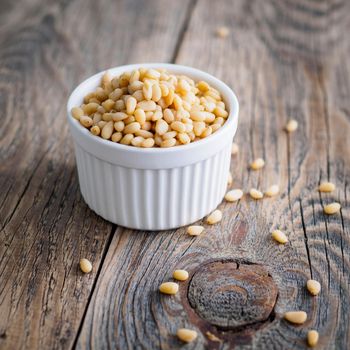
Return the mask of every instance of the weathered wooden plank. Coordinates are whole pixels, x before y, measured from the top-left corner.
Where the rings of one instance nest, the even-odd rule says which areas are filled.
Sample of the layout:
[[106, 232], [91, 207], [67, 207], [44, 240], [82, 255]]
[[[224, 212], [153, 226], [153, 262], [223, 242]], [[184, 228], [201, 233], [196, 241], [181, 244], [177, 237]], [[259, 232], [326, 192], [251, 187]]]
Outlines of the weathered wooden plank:
[[[27, 348], [69, 348], [73, 344], [101, 263], [113, 232], [113, 226], [92, 213], [82, 200], [79, 191], [72, 146], [65, 118], [66, 100], [71, 89], [85, 77], [103, 68], [136, 61], [169, 61], [176, 51], [177, 39], [181, 32], [189, 1], [178, 2], [154, 0], [146, 2], [132, 1], [76, 1], [47, 2], [29, 1], [23, 7], [15, 5], [6, 12], [6, 19], [2, 23], [3, 34], [0, 38], [0, 111], [1, 115], [0, 144], [0, 243], [0, 347], [4, 349]], [[76, 265], [81, 257], [86, 257], [93, 262], [94, 270], [90, 275], [83, 276]]]
[[[197, 238], [188, 238], [184, 228], [168, 232], [147, 233], [118, 228], [111, 243], [78, 340], [78, 348], [179, 348], [181, 344], [174, 335], [179, 327], [193, 328], [199, 332], [198, 340], [186, 348], [304, 349], [306, 332], [311, 328], [317, 328], [321, 335], [319, 349], [346, 349], [349, 342], [349, 241], [349, 137], [350, 126], [348, 97], [350, 86], [348, 60], [349, 49], [343, 31], [349, 27], [349, 18], [343, 14], [350, 9], [347, 2], [307, 1], [220, 1], [198, 0], [175, 62], [195, 66], [220, 77], [237, 91], [241, 107], [239, 128], [236, 139], [240, 146], [240, 154], [231, 160], [235, 186], [247, 190], [253, 187], [264, 189], [275, 183], [280, 183], [281, 193], [278, 197], [255, 202], [247, 197], [236, 204], [221, 204], [225, 216], [219, 225], [208, 227], [203, 235]], [[233, 268], [235, 261], [238, 268], [252, 275], [258, 270], [262, 276], [270, 275], [278, 288], [277, 302], [269, 316], [261, 317], [268, 304], [253, 309], [251, 299], [243, 296], [265, 295], [267, 282], [261, 284], [261, 290], [251, 293], [257, 283], [246, 282], [238, 290], [239, 280]], [[181, 284], [179, 293], [172, 297], [160, 295], [157, 290], [160, 283], [170, 279], [174, 268], [184, 268], [190, 272], [190, 280]], [[310, 317], [304, 326], [292, 326], [282, 319], [283, 312], [294, 309], [304, 309]], [[322, 204], [336, 199], [343, 204], [342, 214], [327, 218], [322, 211]], [[288, 234], [290, 242], [281, 247], [271, 240], [269, 231], [278, 227]], [[321, 296], [311, 297], [305, 289], [305, 282], [311, 276], [322, 283]], [[329, 179], [337, 183], [337, 189], [333, 194], [321, 195], [317, 192], [318, 182]], [[247, 167], [251, 159], [262, 156], [266, 161], [266, 168], [259, 172], [248, 171]], [[282, 129], [291, 116], [299, 121], [299, 131], [289, 136]], [[231, 35], [225, 40], [215, 37], [215, 29], [221, 25], [231, 26]], [[227, 278], [217, 278], [218, 261], [227, 265]], [[207, 331], [220, 338], [220, 342], [207, 339]], [[209, 274], [200, 286], [202, 270]], [[246, 321], [255, 310], [256, 317]], [[221, 325], [227, 318], [227, 328]], [[243, 314], [237, 314], [240, 305]]]

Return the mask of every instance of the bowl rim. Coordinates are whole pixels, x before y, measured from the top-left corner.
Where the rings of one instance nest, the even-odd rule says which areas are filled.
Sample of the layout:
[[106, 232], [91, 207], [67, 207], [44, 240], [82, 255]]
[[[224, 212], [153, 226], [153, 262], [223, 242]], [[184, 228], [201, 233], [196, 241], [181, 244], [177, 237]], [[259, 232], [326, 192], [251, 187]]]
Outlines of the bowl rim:
[[[145, 154], [172, 154], [181, 151], [188, 150], [188, 151], [203, 147], [205, 145], [221, 138], [223, 134], [233, 127], [235, 132], [237, 127], [239, 108], [238, 100], [235, 94], [229, 86], [219, 79], [210, 74], [198, 69], [189, 66], [167, 63], [137, 63], [126, 65], [118, 66], [103, 70], [87, 78], [77, 85], [71, 93], [68, 99], [67, 106], [67, 114], [69, 123], [82, 137], [90, 139], [88, 142], [97, 143], [101, 146], [120, 151], [126, 151], [130, 153]], [[124, 72], [133, 70], [141, 67], [148, 68], [164, 68], [175, 74], [180, 74], [187, 75], [193, 79], [193, 76], [201, 77], [199, 79], [207, 82], [218, 90], [221, 94], [228, 110], [229, 115], [222, 127], [209, 136], [200, 140], [188, 144], [165, 148], [156, 147], [146, 148], [136, 147], [113, 142], [94, 135], [77, 120], [71, 115], [71, 109], [80, 105], [76, 101], [78, 95], [81, 90], [106, 72], [111, 72], [112, 76], [121, 74]]]

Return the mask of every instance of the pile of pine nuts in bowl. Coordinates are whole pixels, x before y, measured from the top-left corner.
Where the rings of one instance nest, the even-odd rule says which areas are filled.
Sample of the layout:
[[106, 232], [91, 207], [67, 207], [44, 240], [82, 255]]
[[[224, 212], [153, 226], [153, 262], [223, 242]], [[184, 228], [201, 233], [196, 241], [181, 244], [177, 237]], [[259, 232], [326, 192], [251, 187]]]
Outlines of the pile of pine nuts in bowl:
[[108, 69], [91, 77], [79, 85], [70, 96], [67, 107], [69, 124], [74, 143], [81, 192], [84, 199], [91, 209], [104, 218], [119, 225], [136, 229], [157, 230], [174, 228], [189, 224], [207, 215], [222, 201], [225, 191], [229, 167], [232, 140], [237, 128], [238, 116], [238, 102], [232, 90], [221, 81], [206, 73], [190, 67], [168, 64], [137, 64]]

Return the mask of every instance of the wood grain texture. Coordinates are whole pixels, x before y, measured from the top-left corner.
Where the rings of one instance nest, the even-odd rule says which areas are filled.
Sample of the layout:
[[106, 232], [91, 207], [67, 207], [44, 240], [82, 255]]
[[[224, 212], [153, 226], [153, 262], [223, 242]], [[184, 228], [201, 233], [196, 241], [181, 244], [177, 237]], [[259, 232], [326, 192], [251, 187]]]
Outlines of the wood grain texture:
[[[350, 6], [344, 1], [333, 2], [300, 0], [291, 2], [221, 1], [198, 0], [194, 8], [175, 62], [191, 65], [210, 72], [227, 82], [237, 93], [241, 107], [239, 128], [236, 139], [240, 146], [239, 156], [232, 159], [234, 186], [248, 191], [252, 186], [264, 190], [271, 184], [280, 183], [281, 194], [275, 198], [254, 201], [247, 196], [236, 204], [223, 203], [220, 207], [225, 215], [219, 225], [207, 227], [202, 237], [188, 238], [184, 228], [168, 232], [146, 233], [117, 228], [102, 268], [77, 344], [78, 348], [117, 348], [174, 349], [183, 346], [174, 335], [180, 326], [195, 329], [200, 333], [195, 343], [187, 345], [188, 349], [212, 348], [217, 349], [306, 349], [305, 337], [308, 329], [314, 328], [320, 331], [320, 349], [346, 349], [349, 342], [349, 238], [349, 140], [347, 136], [350, 130], [348, 93], [350, 86], [347, 57], [349, 50], [345, 37], [339, 32], [349, 28], [349, 17], [341, 14]], [[189, 305], [188, 283], [181, 283], [179, 294], [170, 297], [158, 294], [159, 283], [171, 279], [172, 271], [177, 268], [189, 270], [191, 278], [209, 261], [233, 261], [258, 264], [270, 274], [278, 289], [278, 298], [274, 309], [275, 317], [249, 333], [221, 329], [202, 317]], [[292, 326], [282, 319], [284, 312], [297, 309], [308, 311], [308, 321], [302, 326]], [[330, 217], [323, 215], [322, 205], [336, 199], [344, 205], [341, 214]], [[290, 243], [280, 247], [270, 238], [270, 229], [280, 228], [287, 233]], [[321, 295], [311, 298], [304, 285], [311, 276], [322, 283]], [[317, 187], [322, 180], [331, 180], [337, 184], [337, 190], [331, 194], [319, 194]], [[248, 171], [248, 163], [257, 156], [266, 159], [266, 167], [261, 172]], [[295, 134], [288, 135], [282, 130], [289, 118], [297, 119], [300, 127]], [[232, 31], [226, 40], [215, 37], [215, 29], [220, 25], [228, 25]], [[210, 314], [224, 314], [223, 306], [216, 303]], [[223, 278], [219, 283], [218, 290], [229, 288]], [[208, 331], [221, 340], [216, 342], [207, 337]], [[329, 54], [329, 47], [335, 53]]]
[[[0, 111], [1, 115], [0, 142], [0, 228], [0, 349], [69, 349], [74, 343], [101, 265], [115, 228], [89, 210], [80, 195], [72, 145], [65, 120], [67, 96], [74, 86], [85, 77], [101, 69], [135, 61], [171, 60], [186, 17], [186, 8], [190, 2], [176, 3], [156, 0], [145, 3], [137, 1], [66, 1], [31, 1], [6, 5], [2, 2], [0, 45]], [[80, 257], [85, 257], [92, 261], [94, 268], [91, 274], [83, 276], [78, 267]]]
[[[320, 332], [319, 349], [347, 349], [350, 342], [350, 229], [349, 195], [350, 165], [350, 109], [349, 44], [347, 39], [350, 23], [349, 2], [344, 0], [249, 1], [209, 0], [53, 1], [30, 0], [25, 2], [1, 2], [0, 7], [0, 160], [0, 312], [0, 349], [28, 348], [131, 349], [174, 349], [184, 347], [175, 335], [179, 327], [195, 328], [200, 336], [186, 349], [306, 349], [306, 331], [313, 327]], [[195, 238], [188, 236], [185, 228], [164, 232], [133, 231], [114, 226], [99, 218], [87, 208], [80, 196], [72, 147], [65, 120], [65, 102], [70, 90], [86, 76], [108, 67], [140, 61], [176, 62], [200, 68], [222, 79], [234, 89], [240, 101], [240, 121], [236, 139], [240, 146], [240, 154], [232, 158], [233, 186], [248, 191], [252, 186], [264, 190], [271, 184], [279, 183], [282, 192], [278, 197], [255, 201], [246, 196], [237, 203], [222, 203], [223, 220]], [[190, 272], [190, 280], [180, 283], [179, 293], [174, 296], [161, 295], [157, 290], [161, 282], [171, 280], [172, 272], [179, 267]], [[293, 326], [282, 320], [283, 312], [296, 309], [307, 310], [308, 319], [304, 326]], [[320, 281], [323, 289], [318, 297], [311, 297], [305, 289], [306, 280], [311, 277]], [[284, 230], [290, 239], [288, 244], [280, 246], [270, 238], [270, 230], [277, 228]], [[330, 217], [323, 215], [322, 206], [334, 200], [342, 204], [341, 213]], [[94, 264], [93, 273], [82, 276], [76, 263], [83, 256], [89, 258]], [[326, 179], [337, 184], [336, 192], [320, 195], [316, 186]], [[257, 156], [266, 159], [266, 167], [260, 172], [249, 171], [248, 164]], [[300, 128], [289, 136], [282, 130], [289, 118], [297, 118]], [[230, 36], [224, 40], [215, 36], [215, 29], [222, 24], [230, 27]], [[212, 293], [212, 300], [202, 298]]]

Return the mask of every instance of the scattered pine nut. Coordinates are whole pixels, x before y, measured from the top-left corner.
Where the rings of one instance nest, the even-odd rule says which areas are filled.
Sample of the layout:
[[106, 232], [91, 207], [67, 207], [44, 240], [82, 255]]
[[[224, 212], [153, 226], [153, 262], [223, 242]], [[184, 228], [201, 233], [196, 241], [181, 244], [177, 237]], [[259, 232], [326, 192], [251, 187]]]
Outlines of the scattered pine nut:
[[307, 316], [306, 312], [302, 311], [289, 311], [291, 312], [287, 312], [284, 314], [284, 318], [291, 323], [298, 324], [303, 324], [307, 320]]
[[216, 209], [207, 217], [207, 223], [211, 225], [217, 223], [221, 221], [222, 217], [222, 212], [220, 210]]
[[182, 328], [181, 328], [177, 330], [177, 336], [180, 340], [184, 342], [189, 343], [193, 341], [197, 338], [197, 332], [193, 330]]
[[264, 167], [265, 163], [265, 162], [262, 158], [258, 158], [256, 159], [252, 162], [250, 166], [252, 170], [258, 170]]
[[173, 278], [180, 281], [184, 281], [188, 279], [189, 275], [189, 273], [185, 270], [175, 270], [173, 274]]
[[242, 198], [243, 194], [243, 191], [239, 189], [235, 189], [227, 192], [225, 196], [225, 200], [229, 202], [233, 202], [237, 201]]
[[227, 183], [229, 187], [230, 186], [231, 186], [233, 182], [233, 178], [231, 172], [229, 172], [228, 177]]
[[231, 153], [232, 155], [236, 155], [239, 151], [239, 147], [238, 144], [237, 144], [233, 142], [232, 145], [231, 149]]
[[226, 38], [229, 34], [230, 33], [229, 28], [225, 26], [220, 26], [222, 27], [218, 27], [216, 31], [217, 36], [221, 38]]
[[276, 196], [279, 192], [279, 186], [276, 184], [271, 186], [266, 190], [265, 195], [268, 195], [266, 196], [271, 197]]
[[262, 199], [264, 195], [263, 194], [262, 192], [256, 189], [252, 188], [249, 192], [250, 196], [254, 199]]
[[298, 127], [298, 122], [296, 120], [292, 119], [288, 121], [286, 125], [286, 131], [289, 133], [296, 131]]
[[319, 338], [319, 333], [315, 330], [309, 330], [307, 334], [307, 342], [310, 347], [315, 347], [317, 345]]
[[320, 192], [331, 192], [335, 190], [335, 185], [333, 183], [329, 182], [324, 182], [320, 184], [319, 189]]
[[273, 239], [279, 243], [284, 244], [288, 242], [288, 238], [287, 237], [282, 231], [278, 230], [273, 230], [271, 234]]
[[216, 342], [221, 342], [221, 339], [220, 339], [212, 333], [208, 331], [206, 333], [207, 338], [211, 341]]
[[306, 286], [308, 290], [310, 293], [311, 294], [315, 296], [319, 294], [321, 289], [321, 285], [318, 281], [314, 280], [308, 280]]
[[173, 295], [177, 293], [179, 288], [178, 284], [174, 282], [165, 282], [160, 285], [159, 290], [162, 293], [170, 295]]
[[90, 273], [92, 270], [92, 265], [90, 261], [85, 258], [82, 258], [79, 263], [81, 271], [85, 273]]
[[339, 203], [335, 202], [334, 202], [330, 204], [329, 204], [324, 207], [324, 213], [331, 215], [335, 214], [339, 212], [341, 208], [341, 205]]
[[193, 226], [189, 226], [187, 230], [187, 233], [192, 236], [197, 236], [201, 234], [204, 230], [204, 227], [203, 226], [195, 225], [191, 225]]

